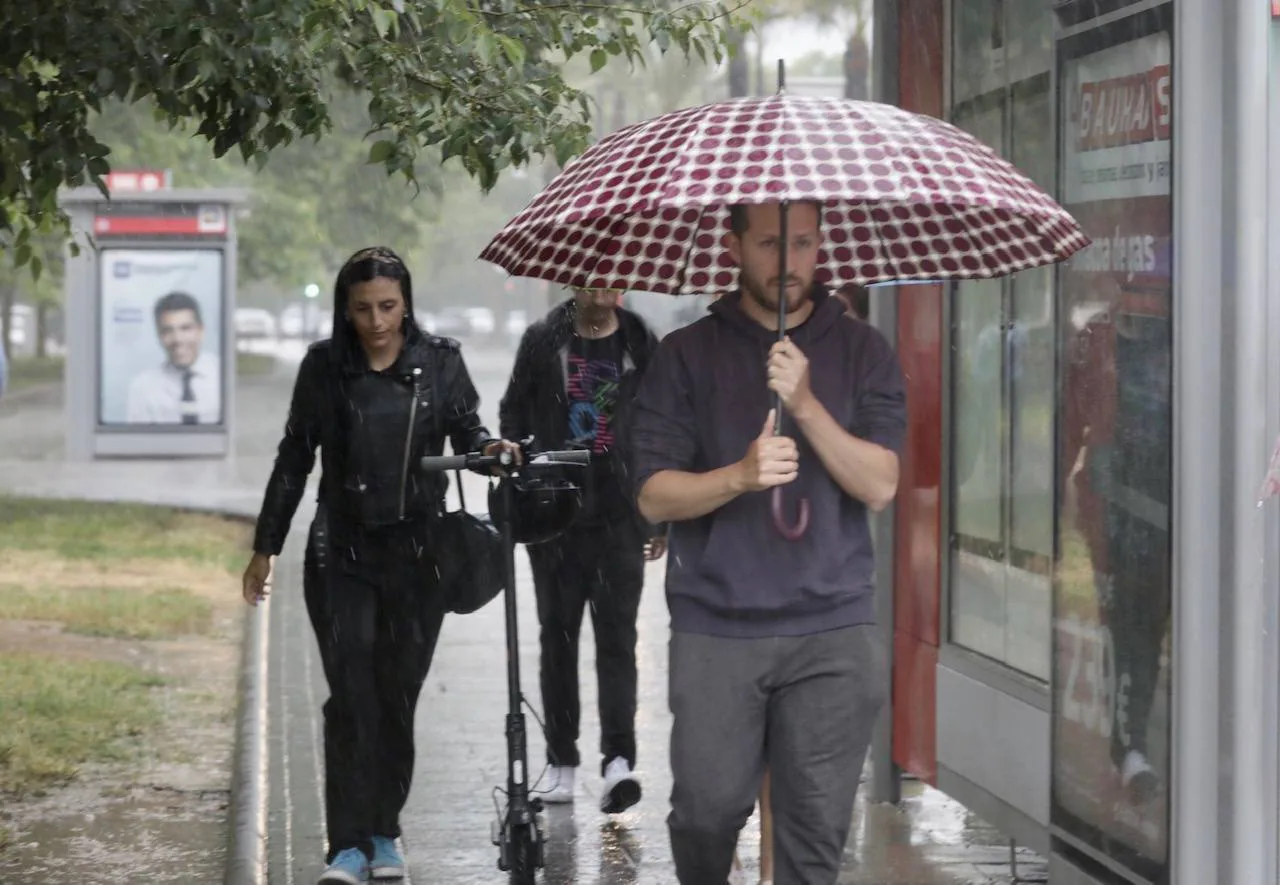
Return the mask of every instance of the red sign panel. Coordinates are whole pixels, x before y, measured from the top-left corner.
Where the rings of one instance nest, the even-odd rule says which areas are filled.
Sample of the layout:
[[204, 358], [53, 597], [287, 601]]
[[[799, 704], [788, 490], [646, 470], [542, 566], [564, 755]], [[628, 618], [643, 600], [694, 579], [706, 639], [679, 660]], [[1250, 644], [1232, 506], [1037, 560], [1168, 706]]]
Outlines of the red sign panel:
[[227, 208], [219, 204], [206, 204], [195, 207], [193, 211], [180, 211], [169, 214], [158, 213], [153, 206], [148, 212], [110, 212], [97, 215], [94, 221], [94, 233], [100, 236], [216, 236], [227, 234]]
[[1170, 139], [1172, 110], [1170, 64], [1157, 64], [1142, 72], [1082, 83], [1080, 87], [1077, 151], [1090, 151]]

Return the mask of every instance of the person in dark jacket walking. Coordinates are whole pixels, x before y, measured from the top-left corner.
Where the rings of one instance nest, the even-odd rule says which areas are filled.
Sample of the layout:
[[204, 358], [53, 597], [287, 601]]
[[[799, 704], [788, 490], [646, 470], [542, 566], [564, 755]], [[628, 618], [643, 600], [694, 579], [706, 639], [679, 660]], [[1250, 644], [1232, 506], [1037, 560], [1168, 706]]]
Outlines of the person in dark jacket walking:
[[414, 321], [410, 272], [392, 250], [377, 246], [355, 253], [339, 271], [334, 289], [334, 337], [312, 344], [300, 365], [285, 429], [257, 522], [253, 556], [243, 576], [243, 595], [251, 606], [265, 598], [272, 557], [280, 553], [320, 447], [322, 468], [317, 511], [305, 550], [304, 593], [331, 695], [324, 706], [325, 792], [329, 848], [321, 883], [357, 883], [403, 877], [405, 864], [397, 846], [400, 813], [407, 798], [414, 766], [414, 713], [446, 610], [435, 582], [438, 550], [433, 546], [432, 523], [443, 509], [444, 480], [419, 475], [413, 467], [422, 456], [441, 454], [446, 435], [455, 453], [519, 448], [491, 438], [476, 414], [479, 400], [456, 342], [423, 334]]
[[[781, 242], [781, 214], [777, 203], [734, 207], [727, 245], [740, 267], [740, 290], [718, 300], [708, 316], [665, 338], [637, 394], [632, 422], [634, 481], [643, 515], [672, 523], [666, 591], [672, 629], [669, 665], [673, 786], [668, 824], [677, 876], [682, 885], [720, 885], [728, 879], [740, 830], [752, 812], [766, 767], [769, 777], [777, 885], [835, 885], [871, 731], [884, 700], [887, 659], [874, 625], [874, 565], [867, 511], [884, 509], [897, 492], [898, 456], [906, 425], [904, 380], [892, 348], [876, 329], [845, 314], [845, 306], [812, 280], [822, 239], [818, 204], [791, 204], [788, 242]], [[790, 519], [798, 498], [809, 500], [808, 531], [795, 541], [782, 537], [772, 517], [770, 490], [783, 488]], [[777, 341], [779, 248], [787, 249], [786, 338]], [[788, 436], [773, 435], [773, 395], [781, 397]]]
[[549, 780], [543, 799], [551, 804], [573, 801], [580, 717], [578, 658], [579, 638], [585, 607], [591, 608], [596, 645], [603, 784], [601, 810], [616, 814], [635, 804], [642, 794], [636, 766], [635, 720], [637, 697], [636, 647], [638, 614], [645, 560], [659, 558], [665, 550], [665, 529], [648, 525], [637, 511], [630, 488], [625, 447], [627, 418], [635, 391], [658, 341], [638, 315], [618, 307], [618, 292], [583, 289], [526, 330], [517, 353], [510, 382], [500, 406], [500, 430], [505, 439], [533, 438], [538, 449], [588, 446], [594, 454], [588, 474], [582, 511], [569, 531], [552, 541], [527, 547], [533, 571], [541, 631], [541, 686], [546, 724]]

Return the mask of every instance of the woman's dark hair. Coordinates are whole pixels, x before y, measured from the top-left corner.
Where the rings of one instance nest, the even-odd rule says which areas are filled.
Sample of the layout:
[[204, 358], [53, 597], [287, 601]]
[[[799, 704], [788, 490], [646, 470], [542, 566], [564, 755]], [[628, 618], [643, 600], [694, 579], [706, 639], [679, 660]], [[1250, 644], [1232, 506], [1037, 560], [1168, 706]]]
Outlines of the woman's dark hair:
[[357, 284], [382, 278], [398, 281], [405, 303], [405, 319], [407, 324], [413, 320], [411, 275], [405, 263], [395, 251], [385, 246], [373, 246], [358, 251], [348, 258], [337, 274], [334, 293], [334, 311], [345, 311], [351, 287]]

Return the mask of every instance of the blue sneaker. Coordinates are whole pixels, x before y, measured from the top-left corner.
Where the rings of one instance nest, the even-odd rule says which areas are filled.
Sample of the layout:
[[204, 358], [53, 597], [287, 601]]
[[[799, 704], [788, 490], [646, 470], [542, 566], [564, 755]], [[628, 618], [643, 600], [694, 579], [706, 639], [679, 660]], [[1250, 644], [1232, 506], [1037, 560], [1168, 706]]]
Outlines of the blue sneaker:
[[364, 885], [370, 881], [370, 867], [366, 855], [359, 848], [348, 848], [339, 852], [319, 879], [319, 885]]
[[374, 854], [371, 866], [371, 874], [373, 879], [380, 880], [395, 880], [404, 878], [404, 860], [393, 839], [383, 836], [373, 836]]

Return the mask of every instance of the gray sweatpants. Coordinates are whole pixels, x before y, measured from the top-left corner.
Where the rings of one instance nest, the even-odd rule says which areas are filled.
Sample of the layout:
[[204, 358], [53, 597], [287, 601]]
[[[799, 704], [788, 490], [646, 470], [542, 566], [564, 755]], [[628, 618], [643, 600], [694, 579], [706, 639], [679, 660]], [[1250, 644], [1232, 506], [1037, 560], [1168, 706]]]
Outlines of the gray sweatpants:
[[835, 885], [859, 781], [877, 715], [884, 703], [886, 657], [875, 626], [864, 625], [800, 637], [737, 639], [675, 632], [670, 642], [669, 697], [674, 720], [671, 740], [672, 792], [668, 824], [678, 880], [683, 885], [723, 885], [728, 879], [739, 832], [753, 812], [766, 764], [771, 776], [776, 885]]

